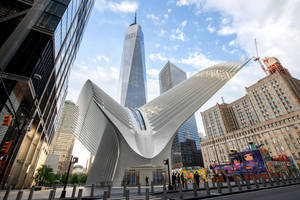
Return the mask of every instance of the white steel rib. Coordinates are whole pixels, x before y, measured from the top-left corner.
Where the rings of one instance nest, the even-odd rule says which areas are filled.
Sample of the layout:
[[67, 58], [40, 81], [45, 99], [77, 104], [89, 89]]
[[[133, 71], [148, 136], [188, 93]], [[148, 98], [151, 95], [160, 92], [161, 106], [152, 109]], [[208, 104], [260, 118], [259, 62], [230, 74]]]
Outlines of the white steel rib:
[[163, 159], [170, 156], [171, 145], [174, 135], [179, 127], [188, 119], [206, 102], [228, 81], [252, 59], [247, 59], [240, 61], [223, 63], [204, 69], [148, 103], [134, 111], [133, 110], [122, 106], [92, 82], [87, 81], [81, 92], [78, 102], [80, 110], [79, 123], [76, 131], [76, 135], [79, 139], [95, 156], [95, 160], [88, 177], [87, 183], [96, 183], [106, 181], [112, 181], [118, 185], [121, 183], [125, 169], [131, 166], [135, 166], [147, 164], [154, 164], [161, 165]]

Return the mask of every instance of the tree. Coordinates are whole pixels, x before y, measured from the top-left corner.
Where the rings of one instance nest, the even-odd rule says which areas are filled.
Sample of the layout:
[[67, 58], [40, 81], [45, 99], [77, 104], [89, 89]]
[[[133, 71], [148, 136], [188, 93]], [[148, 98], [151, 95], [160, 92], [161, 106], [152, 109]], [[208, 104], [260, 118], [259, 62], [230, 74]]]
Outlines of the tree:
[[81, 176], [79, 178], [79, 182], [83, 184], [86, 183], [87, 177], [89, 175], [85, 174], [81, 174]]
[[71, 183], [74, 184], [79, 183], [79, 176], [77, 174], [73, 174], [71, 178]]
[[34, 180], [36, 181], [38, 185], [52, 185], [55, 181], [55, 177], [53, 173], [53, 169], [52, 168], [45, 165], [42, 165], [37, 171], [36, 175], [34, 176]]

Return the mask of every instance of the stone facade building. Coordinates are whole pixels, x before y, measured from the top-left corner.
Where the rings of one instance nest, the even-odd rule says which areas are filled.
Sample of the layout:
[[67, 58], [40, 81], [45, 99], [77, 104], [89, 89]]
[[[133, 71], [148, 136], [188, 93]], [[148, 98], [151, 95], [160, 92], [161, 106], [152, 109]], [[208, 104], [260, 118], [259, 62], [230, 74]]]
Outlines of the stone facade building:
[[258, 144], [262, 144], [264, 148], [268, 149], [271, 156], [276, 156], [284, 154], [291, 158], [298, 167], [300, 166], [300, 81], [287, 74], [276, 71], [247, 88], [246, 87], [247, 94], [243, 97], [230, 104], [218, 104], [202, 113], [203, 122], [208, 139], [201, 142], [201, 145], [205, 167], [209, 167], [212, 164], [220, 164], [229, 162], [228, 154], [233, 150], [242, 151], [248, 148], [249, 141]]

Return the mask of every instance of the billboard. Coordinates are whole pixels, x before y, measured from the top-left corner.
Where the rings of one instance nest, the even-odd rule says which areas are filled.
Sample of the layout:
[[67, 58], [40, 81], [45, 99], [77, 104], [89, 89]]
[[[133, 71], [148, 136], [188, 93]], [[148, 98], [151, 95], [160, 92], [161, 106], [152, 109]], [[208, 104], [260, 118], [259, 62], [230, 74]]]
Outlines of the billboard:
[[235, 153], [229, 154], [230, 161], [231, 163], [230, 164], [211, 166], [210, 168], [214, 170], [220, 170], [220, 169], [224, 170], [225, 174], [228, 175], [234, 175], [245, 174], [249, 175], [261, 173], [267, 173], [267, 170], [264, 164], [264, 163], [263, 159], [259, 150], [254, 150], [252, 151], [239, 152]]

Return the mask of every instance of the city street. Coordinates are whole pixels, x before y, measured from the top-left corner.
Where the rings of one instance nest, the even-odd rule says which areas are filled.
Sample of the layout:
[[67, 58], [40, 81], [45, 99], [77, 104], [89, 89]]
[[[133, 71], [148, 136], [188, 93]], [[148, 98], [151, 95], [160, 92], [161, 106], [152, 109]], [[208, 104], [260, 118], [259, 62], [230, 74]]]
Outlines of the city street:
[[300, 198], [300, 185], [295, 185], [291, 186], [277, 188], [269, 189], [257, 191], [244, 193], [231, 195], [220, 197], [209, 198], [205, 198], [205, 199], [224, 200], [246, 200], [250, 199], [261, 200], [299, 200]]
[[[252, 191], [247, 191], [246, 186], [243, 186], [243, 193], [239, 193], [235, 194], [216, 197], [216, 195], [221, 195], [216, 188], [210, 190], [212, 197], [206, 198], [206, 192], [204, 189], [198, 190], [197, 198], [202, 199], [234, 200], [243, 200], [247, 199], [264, 200], [279, 200], [283, 199], [288, 200], [298, 200], [300, 196], [300, 185], [293, 185], [280, 187], [276, 188], [268, 188], [256, 191], [254, 185], [252, 185]], [[130, 192], [130, 199], [145, 199], [145, 191], [146, 187], [141, 187], [141, 195], [137, 194], [137, 187], [129, 187], [127, 188]], [[33, 197], [34, 200], [39, 200], [48, 199], [51, 190], [50, 189], [46, 190], [40, 191], [35, 191]], [[123, 187], [112, 187], [112, 195], [110, 199], [126, 199], [123, 196]], [[150, 199], [162, 199], [162, 187], [157, 185], [154, 189], [155, 193], [150, 195]], [[102, 199], [104, 191], [107, 191], [107, 188], [100, 188], [96, 187], [94, 191], [94, 199]], [[179, 192], [173, 192], [167, 193], [167, 199], [177, 200], [181, 199]], [[189, 190], [183, 192], [184, 199], [196, 199], [194, 197], [193, 190]], [[83, 189], [83, 197], [89, 197], [91, 192], [89, 187], [85, 188], [80, 186], [79, 189]], [[18, 190], [11, 190], [8, 200], [15, 200], [17, 196]], [[29, 195], [29, 190], [24, 190], [22, 200], [27, 200]], [[63, 188], [57, 188], [55, 198], [59, 199], [62, 189]], [[72, 193], [72, 187], [68, 187], [66, 197], [70, 197]], [[0, 193], [0, 199], [3, 199], [5, 192], [3, 189]], [[222, 194], [228, 193], [228, 188], [222, 188]], [[238, 192], [238, 188], [233, 186], [233, 192]], [[77, 187], [76, 197], [78, 192], [78, 188]], [[188, 186], [191, 189], [191, 185]]]

